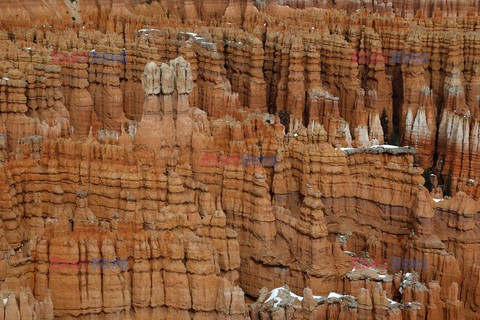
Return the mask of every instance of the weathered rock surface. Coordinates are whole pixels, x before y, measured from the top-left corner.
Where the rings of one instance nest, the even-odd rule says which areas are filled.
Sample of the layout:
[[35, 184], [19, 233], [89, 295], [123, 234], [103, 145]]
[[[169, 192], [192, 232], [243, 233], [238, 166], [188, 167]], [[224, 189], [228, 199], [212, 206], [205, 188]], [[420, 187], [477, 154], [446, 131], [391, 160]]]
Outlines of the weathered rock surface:
[[[479, 205], [480, 149], [478, 1], [334, 1], [249, 1], [245, 0], [159, 1], [25, 1], [0, 0], [0, 257], [0, 320], [41, 319], [249, 319], [479, 319], [480, 302]], [[425, 259], [429, 267], [419, 270], [352, 270], [352, 257]], [[126, 61], [52, 61], [52, 52], [87, 53], [92, 51], [126, 54]], [[396, 51], [428, 55], [427, 61], [376, 61], [351, 58], [354, 51], [381, 56]], [[276, 165], [225, 163], [224, 158], [241, 156], [276, 157]], [[127, 259], [127, 268], [94, 268], [94, 259]], [[217, 156], [216, 165], [204, 165], [204, 154]], [[245, 295], [258, 299], [249, 307]], [[85, 269], [77, 262], [88, 260]]]

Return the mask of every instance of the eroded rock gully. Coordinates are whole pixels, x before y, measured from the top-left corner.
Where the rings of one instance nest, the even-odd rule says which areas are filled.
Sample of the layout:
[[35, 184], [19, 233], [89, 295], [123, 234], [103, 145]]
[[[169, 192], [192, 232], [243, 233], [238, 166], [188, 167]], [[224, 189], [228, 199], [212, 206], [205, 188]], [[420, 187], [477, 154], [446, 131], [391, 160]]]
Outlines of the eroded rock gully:
[[[245, 0], [159, 1], [122, 0], [22, 1], [0, 0], [0, 320], [47, 319], [246, 319], [257, 320], [306, 319], [427, 319], [480, 319], [479, 212], [480, 140], [479, 107], [480, 69], [478, 1], [249, 1]], [[392, 51], [428, 55], [427, 61], [410, 62], [355, 60], [354, 51], [392, 55]], [[91, 55], [92, 51], [126, 56], [123, 61], [73, 61], [72, 54]], [[260, 165], [222, 161], [248, 157], [274, 157], [275, 165]], [[397, 268], [392, 259], [426, 262], [426, 268]], [[371, 267], [370, 261], [389, 260], [387, 268]], [[66, 60], [54, 62], [54, 52], [66, 53]], [[221, 160], [214, 165], [206, 163], [209, 154]]]

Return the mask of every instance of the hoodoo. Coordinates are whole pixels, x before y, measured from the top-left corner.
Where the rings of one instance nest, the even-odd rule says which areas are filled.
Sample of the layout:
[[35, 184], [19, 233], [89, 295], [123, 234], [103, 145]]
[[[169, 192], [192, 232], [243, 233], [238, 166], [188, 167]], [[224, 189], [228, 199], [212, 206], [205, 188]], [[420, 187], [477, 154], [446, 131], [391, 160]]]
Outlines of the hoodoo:
[[348, 320], [480, 320], [480, 50], [480, 1], [457, 0], [377, 0], [177, 0], [0, 0], [0, 320], [111, 320]]

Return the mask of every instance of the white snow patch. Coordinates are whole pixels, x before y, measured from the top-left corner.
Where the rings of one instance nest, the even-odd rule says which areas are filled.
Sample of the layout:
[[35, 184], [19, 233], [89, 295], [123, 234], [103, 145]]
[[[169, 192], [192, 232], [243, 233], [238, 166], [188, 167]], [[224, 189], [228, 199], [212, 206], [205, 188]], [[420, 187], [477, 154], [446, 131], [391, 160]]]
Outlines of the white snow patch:
[[[272, 290], [270, 296], [265, 302], [265, 303], [273, 299], [274, 301], [274, 307], [277, 307], [282, 301], [282, 300], [278, 295], [281, 289], [282, 290], [284, 289], [282, 288], [276, 288]], [[299, 299], [301, 302], [303, 299], [303, 297], [297, 295], [291, 292], [289, 293], [291, 297]]]
[[6, 305], [8, 301], [8, 298], [4, 298], [3, 300], [3, 304]]
[[392, 300], [390, 299], [388, 299], [388, 300], [390, 304], [390, 305], [394, 305], [399, 304], [400, 306], [400, 303]]
[[399, 146], [389, 145], [376, 145], [374, 146], [369, 147], [371, 148], [382, 147], [388, 149], [392, 149], [399, 148]]
[[406, 287], [407, 281], [413, 281], [414, 279], [412, 277], [412, 273], [406, 273], [404, 276], [399, 289], [399, 292], [402, 293], [402, 289], [405, 285]]
[[336, 298], [338, 299], [343, 297], [343, 295], [335, 292], [330, 292], [328, 296], [328, 298]]
[[373, 145], [367, 148], [356, 148], [350, 147], [344, 148], [340, 148], [342, 151], [347, 150], [365, 149], [378, 148], [383, 147], [381, 148], [388, 149], [393, 149], [400, 148], [399, 146], [391, 145]]
[[278, 293], [280, 289], [281, 288], [276, 288], [272, 290], [270, 295], [268, 299], [264, 301], [266, 302], [265, 303], [273, 299], [277, 298]]
[[195, 43], [196, 43], [202, 46], [215, 46], [215, 51], [216, 49], [216, 45], [212, 42], [207, 42], [204, 37], [192, 32], [186, 32], [184, 33], [182, 32], [178, 34], [183, 34], [189, 36], [189, 37], [194, 39]]
[[[281, 290], [285, 292], [287, 291], [282, 287], [279, 288], [276, 288], [271, 291], [270, 292], [270, 296], [266, 299], [264, 303], [266, 303], [271, 300], [274, 300], [274, 307], [277, 307], [282, 301], [282, 300], [279, 296], [279, 294]], [[330, 298], [340, 299], [347, 296], [349, 295], [343, 295], [339, 293], [335, 292], [330, 292], [327, 297]], [[297, 299], [301, 301], [303, 300], [303, 297], [297, 295], [291, 292], [289, 292], [290, 297]], [[318, 299], [322, 298], [322, 296], [313, 296], [314, 299]]]
[[159, 31], [156, 29], [141, 29], [136, 32], [140, 32], [144, 33], [144, 32]]
[[434, 198], [433, 200], [436, 202], [440, 202], [445, 200], [443, 198], [439, 199]]
[[10, 79], [7, 77], [5, 77], [2, 79], [8, 81]]

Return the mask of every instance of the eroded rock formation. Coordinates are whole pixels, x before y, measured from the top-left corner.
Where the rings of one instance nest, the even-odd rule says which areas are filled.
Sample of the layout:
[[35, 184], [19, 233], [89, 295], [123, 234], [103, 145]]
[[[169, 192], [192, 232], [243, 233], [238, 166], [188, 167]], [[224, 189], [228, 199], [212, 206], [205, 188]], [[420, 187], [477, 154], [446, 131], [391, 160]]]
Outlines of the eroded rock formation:
[[[261, 1], [234, 0], [168, 1], [26, 1], [0, 0], [0, 303], [0, 320], [41, 319], [227, 319], [422, 319], [429, 320], [480, 319], [479, 191], [480, 167], [478, 1]], [[352, 267], [357, 258], [373, 261], [394, 258], [428, 262], [424, 268], [389, 266], [384, 268]], [[98, 61], [90, 52], [124, 55], [124, 61]], [[90, 56], [82, 61], [71, 58], [74, 54]], [[67, 60], [55, 59], [59, 51]]]

